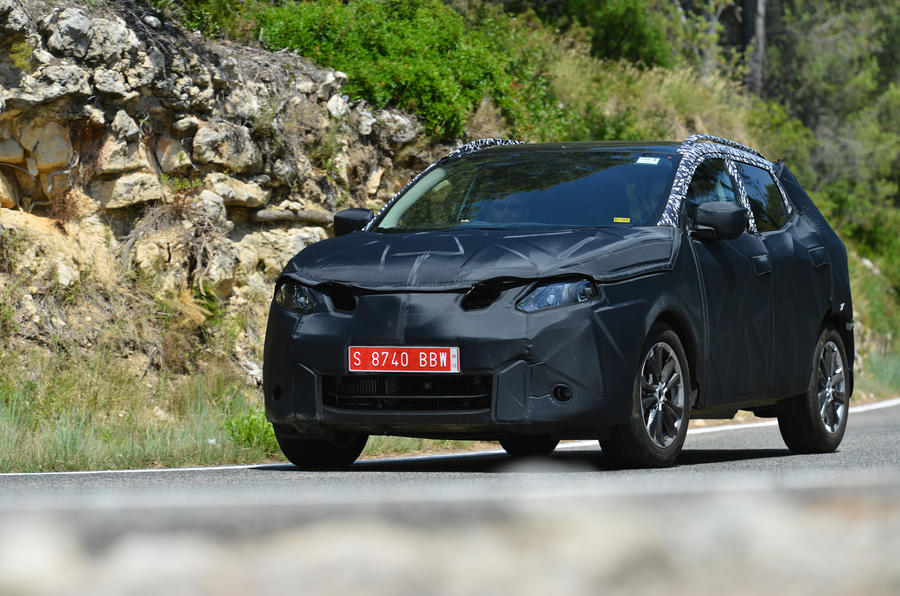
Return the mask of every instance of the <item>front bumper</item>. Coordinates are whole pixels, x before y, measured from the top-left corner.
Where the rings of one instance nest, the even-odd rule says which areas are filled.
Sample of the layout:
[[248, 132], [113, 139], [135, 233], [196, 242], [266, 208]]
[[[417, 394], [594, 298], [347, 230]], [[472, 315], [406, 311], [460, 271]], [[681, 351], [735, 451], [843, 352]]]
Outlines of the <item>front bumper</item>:
[[[486, 308], [467, 311], [460, 306], [461, 293], [382, 293], [360, 294], [351, 313], [335, 309], [326, 294], [315, 294], [319, 305], [315, 312], [301, 316], [272, 303], [267, 327], [264, 364], [264, 389], [267, 418], [284, 432], [323, 437], [336, 430], [423, 437], [496, 439], [509, 434], [548, 434], [563, 438], [596, 438], [609, 426], [627, 422], [631, 409], [631, 387], [640, 333], [616, 330], [645, 314], [639, 301], [613, 307], [605, 299], [531, 314], [520, 313], [513, 307], [520, 290], [512, 290]], [[357, 408], [352, 400], [334, 400], [334, 383], [354, 379], [348, 372], [349, 345], [424, 346], [459, 346], [461, 374], [485, 380], [487, 398], [466, 402], [470, 407], [441, 408], [435, 394], [403, 395], [403, 406], [394, 398]], [[565, 385], [571, 396], [562, 401], [553, 389]], [[416, 400], [422, 399], [423, 409], [416, 409]], [[626, 338], [627, 346], [612, 338]]]

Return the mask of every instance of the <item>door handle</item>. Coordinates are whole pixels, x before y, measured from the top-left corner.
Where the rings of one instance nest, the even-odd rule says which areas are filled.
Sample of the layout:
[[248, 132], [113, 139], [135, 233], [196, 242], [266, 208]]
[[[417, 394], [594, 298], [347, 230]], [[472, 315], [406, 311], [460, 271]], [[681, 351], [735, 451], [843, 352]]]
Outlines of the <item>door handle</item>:
[[770, 258], [768, 254], [754, 255], [752, 259], [754, 271], [757, 276], [763, 276], [772, 273], [772, 266]]

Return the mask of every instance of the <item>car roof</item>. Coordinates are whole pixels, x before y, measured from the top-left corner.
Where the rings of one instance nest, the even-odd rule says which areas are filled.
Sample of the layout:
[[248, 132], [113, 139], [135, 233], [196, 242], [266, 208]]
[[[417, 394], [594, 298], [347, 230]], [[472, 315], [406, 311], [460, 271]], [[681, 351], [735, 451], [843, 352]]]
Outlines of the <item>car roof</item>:
[[489, 155], [494, 154], [532, 152], [564, 152], [568, 151], [585, 152], [626, 151], [684, 155], [690, 153], [699, 155], [718, 152], [744, 155], [754, 161], [765, 160], [760, 152], [743, 144], [725, 138], [709, 135], [695, 134], [681, 142], [661, 141], [583, 141], [544, 143], [524, 143], [520, 141], [505, 139], [481, 139], [462, 145], [449, 154], [446, 158], [452, 158], [475, 154]]
[[478, 152], [492, 153], [549, 152], [572, 151], [581, 151], [585, 152], [617, 150], [636, 151], [645, 151], [658, 153], [677, 154], [680, 143], [670, 142], [622, 141], [580, 141], [576, 142], [530, 143], [487, 146]]

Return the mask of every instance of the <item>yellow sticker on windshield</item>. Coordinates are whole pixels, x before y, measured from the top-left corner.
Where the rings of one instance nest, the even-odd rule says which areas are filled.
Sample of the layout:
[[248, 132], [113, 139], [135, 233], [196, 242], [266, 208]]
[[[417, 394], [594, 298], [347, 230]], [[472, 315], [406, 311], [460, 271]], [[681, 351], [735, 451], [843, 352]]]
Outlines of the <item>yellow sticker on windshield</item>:
[[628, 217], [614, 217], [613, 220], [614, 223], [630, 223], [630, 218]]

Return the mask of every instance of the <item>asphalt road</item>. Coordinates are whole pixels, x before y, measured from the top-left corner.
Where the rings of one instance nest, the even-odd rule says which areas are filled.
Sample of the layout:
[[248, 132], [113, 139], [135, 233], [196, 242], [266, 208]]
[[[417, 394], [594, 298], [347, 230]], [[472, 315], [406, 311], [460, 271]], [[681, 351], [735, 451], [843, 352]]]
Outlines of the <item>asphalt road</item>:
[[214, 469], [19, 475], [0, 475], [0, 594], [110, 594], [292, 592], [302, 584], [305, 593], [519, 594], [626, 592], [756, 593], [776, 589], [786, 593], [900, 594], [900, 399], [873, 409], [854, 407], [840, 451], [825, 455], [791, 455], [784, 446], [775, 425], [692, 431], [676, 467], [663, 470], [610, 469], [595, 446], [580, 442], [541, 461], [517, 462], [499, 453], [358, 462], [345, 472], [302, 472], [289, 465], [241, 466]]

